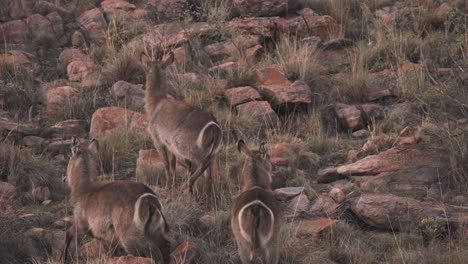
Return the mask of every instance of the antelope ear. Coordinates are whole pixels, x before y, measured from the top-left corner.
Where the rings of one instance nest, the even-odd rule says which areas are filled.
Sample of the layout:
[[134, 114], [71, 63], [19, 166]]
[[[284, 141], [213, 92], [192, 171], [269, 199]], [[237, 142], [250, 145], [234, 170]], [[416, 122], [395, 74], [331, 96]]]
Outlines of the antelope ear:
[[151, 61], [150, 57], [143, 51], [142, 51], [140, 55], [140, 61], [146, 69], [148, 67]]
[[174, 54], [172, 51], [170, 52], [166, 55], [163, 58], [161, 62], [161, 68], [164, 69], [166, 68], [174, 62]]
[[268, 150], [266, 146], [266, 143], [264, 142], [262, 142], [260, 146], [259, 151], [260, 154], [263, 159], [269, 158]]
[[80, 154], [80, 142], [78, 138], [74, 136], [72, 136], [71, 152], [72, 156], [76, 157], [76, 156]]
[[276, 200], [281, 201], [288, 201], [294, 198], [302, 193], [302, 191], [295, 193], [291, 193], [279, 190], [280, 189], [277, 189], [273, 191], [273, 195]]
[[250, 150], [242, 139], [241, 138], [238, 142], [237, 147], [239, 152], [244, 154], [245, 156], [250, 157], [252, 156], [252, 152]]
[[88, 148], [88, 149], [92, 154], [96, 154], [99, 150], [99, 144], [97, 140], [95, 139], [91, 139], [93, 140], [89, 143]]

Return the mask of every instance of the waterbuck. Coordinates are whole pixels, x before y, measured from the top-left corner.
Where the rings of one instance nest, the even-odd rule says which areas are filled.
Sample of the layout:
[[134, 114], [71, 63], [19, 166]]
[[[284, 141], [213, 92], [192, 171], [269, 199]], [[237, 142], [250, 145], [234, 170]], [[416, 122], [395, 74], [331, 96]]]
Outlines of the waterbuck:
[[67, 169], [67, 181], [71, 191], [71, 201], [74, 207], [73, 216], [73, 223], [66, 233], [66, 239], [62, 259], [66, 261], [68, 248], [72, 240], [86, 233], [108, 244], [113, 248], [122, 247], [129, 255], [143, 256], [161, 259], [165, 263], [169, 263], [170, 253], [170, 245], [169, 228], [162, 213], [162, 207], [155, 193], [144, 184], [130, 181], [102, 182], [94, 181], [97, 176], [97, 156], [99, 145], [97, 141], [93, 140], [88, 144], [82, 143], [77, 139], [73, 137], [70, 158]]
[[191, 193], [193, 185], [199, 176], [202, 175], [208, 168], [207, 181], [208, 194], [211, 192], [213, 161], [222, 144], [222, 133], [221, 128], [216, 119], [210, 112], [184, 102], [167, 97], [168, 89], [164, 69], [174, 61], [174, 55], [171, 51], [163, 60], [150, 60], [146, 54], [142, 53], [141, 60], [146, 67], [146, 78], [145, 109], [149, 123], [148, 130], [156, 148], [162, 157], [165, 165], [166, 183], [168, 187], [170, 177], [172, 176], [172, 187], [175, 187], [176, 167], [177, 160], [182, 161], [182, 164], [187, 166], [189, 173], [188, 187]]
[[271, 189], [272, 180], [271, 176], [272, 166], [270, 162], [266, 147], [263, 143], [258, 151], [251, 151], [241, 139], [238, 143], [238, 150], [246, 156], [246, 160], [243, 163], [240, 173], [239, 181], [241, 188], [241, 193], [234, 199], [231, 211], [231, 226], [237, 243], [239, 255], [243, 263], [255, 263], [274, 264], [279, 262], [279, 235], [283, 221], [283, 214], [280, 205], [280, 201], [284, 201], [292, 198], [301, 193], [291, 194]]

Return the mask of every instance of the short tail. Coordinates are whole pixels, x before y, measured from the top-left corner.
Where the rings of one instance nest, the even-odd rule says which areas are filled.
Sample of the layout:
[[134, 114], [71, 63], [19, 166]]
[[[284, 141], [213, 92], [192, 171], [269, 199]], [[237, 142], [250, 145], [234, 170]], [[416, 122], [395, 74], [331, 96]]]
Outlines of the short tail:
[[259, 200], [255, 200], [245, 205], [239, 212], [239, 222], [241, 233], [244, 239], [250, 242], [251, 251], [254, 252], [260, 248], [273, 237], [273, 228], [275, 219], [273, 213], [269, 207]]
[[154, 234], [159, 232], [163, 234], [169, 231], [168, 226], [162, 213], [162, 207], [157, 196], [151, 193], [145, 193], [139, 197], [135, 203], [134, 215], [133, 220], [136, 226], [142, 233], [147, 234]]

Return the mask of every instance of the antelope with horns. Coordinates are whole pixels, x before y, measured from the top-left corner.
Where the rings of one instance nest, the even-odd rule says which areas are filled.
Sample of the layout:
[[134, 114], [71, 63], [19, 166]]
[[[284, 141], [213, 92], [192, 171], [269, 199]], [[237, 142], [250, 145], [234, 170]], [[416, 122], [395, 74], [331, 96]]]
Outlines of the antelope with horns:
[[243, 163], [240, 173], [239, 181], [241, 188], [241, 193], [234, 199], [231, 211], [231, 227], [237, 242], [238, 250], [242, 263], [255, 263], [274, 264], [279, 262], [279, 235], [283, 222], [283, 213], [279, 202], [291, 199], [299, 194], [291, 194], [271, 189], [272, 179], [271, 174], [272, 168], [266, 148], [263, 143], [258, 151], [251, 151], [241, 139], [238, 143], [238, 150], [246, 156], [246, 160]]
[[183, 161], [187, 166], [189, 173], [188, 187], [191, 193], [195, 182], [208, 168], [207, 181], [207, 192], [211, 192], [213, 161], [222, 144], [222, 133], [221, 128], [214, 116], [209, 112], [181, 101], [167, 97], [168, 89], [165, 76], [164, 69], [174, 61], [174, 55], [171, 51], [165, 58], [160, 61], [149, 60], [148, 56], [143, 52], [141, 56], [141, 60], [146, 67], [146, 77], [145, 110], [149, 121], [148, 130], [156, 148], [162, 157], [165, 165], [166, 183], [168, 187], [170, 177], [172, 176], [172, 187], [175, 187], [176, 167], [176, 160]]
[[130, 255], [143, 256], [161, 259], [165, 263], [169, 263], [170, 253], [170, 232], [162, 211], [162, 207], [155, 193], [144, 184], [130, 181], [102, 182], [93, 181], [97, 176], [97, 155], [99, 146], [97, 141], [93, 139], [89, 144], [82, 143], [77, 139], [73, 137], [70, 158], [67, 169], [67, 181], [71, 191], [71, 201], [74, 206], [73, 223], [66, 233], [66, 239], [62, 259], [66, 261], [68, 248], [72, 239], [87, 233], [100, 240], [107, 243], [113, 248], [120, 246]]

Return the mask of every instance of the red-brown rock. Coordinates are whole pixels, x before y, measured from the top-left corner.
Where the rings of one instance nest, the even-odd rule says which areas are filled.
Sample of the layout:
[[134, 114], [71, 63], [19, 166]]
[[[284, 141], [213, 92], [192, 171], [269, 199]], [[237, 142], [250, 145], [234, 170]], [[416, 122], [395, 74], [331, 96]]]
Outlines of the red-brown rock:
[[87, 35], [91, 41], [101, 45], [105, 43], [107, 24], [103, 14], [98, 7], [85, 12], [77, 18], [77, 22], [80, 23], [83, 28], [87, 31]]
[[148, 4], [155, 7], [157, 16], [163, 21], [174, 21], [183, 20], [186, 15], [186, 9], [188, 11], [189, 1], [185, 0], [148, 0]]
[[244, 103], [251, 101], [261, 100], [261, 96], [260, 95], [253, 87], [249, 86], [246, 86], [242, 87], [237, 87], [224, 90], [224, 94], [228, 102], [228, 103], [231, 107]]
[[148, 123], [144, 114], [129, 110], [124, 108], [118, 107], [107, 107], [98, 109], [93, 115], [91, 122], [90, 132], [89, 134], [90, 138], [97, 138], [101, 134], [105, 134], [115, 132], [124, 131], [138, 135], [142, 140], [150, 141], [150, 139], [146, 128]]
[[84, 36], [80, 31], [76, 31], [72, 34], [71, 39], [71, 43], [73, 47], [81, 47], [85, 45], [86, 43], [86, 41]]
[[28, 68], [32, 67], [33, 64], [29, 58], [34, 56], [31, 54], [19, 51], [11, 51], [7, 53], [0, 54], [0, 63], [13, 64], [11, 65], [17, 66], [28, 67]]
[[33, 35], [41, 32], [45, 32], [50, 33], [55, 37], [51, 22], [45, 17], [39, 14], [33, 14], [26, 19], [26, 22], [28, 26], [30, 31]]
[[57, 65], [57, 69], [61, 71], [66, 72], [68, 64], [72, 62], [73, 61], [87, 61], [88, 59], [84, 53], [80, 50], [75, 48], [67, 48], [63, 50], [59, 56]]
[[328, 217], [336, 213], [339, 206], [339, 204], [337, 203], [331, 198], [327, 196], [319, 195], [313, 202], [309, 209], [308, 214], [312, 216]]
[[264, 101], [252, 101], [247, 103], [238, 105], [236, 107], [237, 112], [241, 115], [252, 118], [256, 119], [259, 123], [271, 125], [276, 125], [279, 120], [278, 116], [276, 114], [273, 110], [268, 102]]
[[124, 256], [120, 257], [115, 257], [108, 259], [107, 264], [156, 264], [153, 259], [143, 257], [129, 256]]
[[288, 143], [280, 143], [278, 144], [268, 144], [267, 146], [270, 156], [270, 160], [273, 165], [278, 166], [291, 166], [296, 167], [297, 165], [298, 159], [298, 155], [297, 151], [293, 145]]
[[1, 24], [0, 27], [0, 36], [3, 41], [10, 44], [26, 44], [26, 43], [31, 36], [30, 33], [29, 29], [27, 25], [24, 21], [20, 20], [14, 20]]
[[319, 219], [309, 220], [302, 220], [298, 223], [297, 234], [297, 235], [302, 236], [308, 236], [317, 237], [323, 232], [329, 231], [331, 230], [333, 226], [337, 221], [330, 218], [317, 218]]
[[136, 9], [136, 7], [135, 5], [123, 0], [106, 0], [101, 2], [101, 7], [103, 8], [104, 12], [111, 12], [116, 9], [127, 11], [130, 11]]
[[335, 106], [335, 112], [339, 122], [342, 128], [347, 129], [356, 130], [360, 129], [364, 127], [364, 121], [361, 116], [362, 114], [361, 112], [356, 106], [343, 104], [338, 102]]
[[42, 133], [42, 135], [51, 138], [57, 138], [68, 139], [74, 136], [80, 138], [85, 138], [87, 134], [86, 126], [87, 127], [89, 123], [85, 120], [65, 120], [67, 121], [62, 121], [54, 125]]
[[67, 67], [67, 74], [70, 81], [82, 81], [94, 74], [100, 73], [100, 67], [91, 61], [81, 61], [75, 60], [71, 62], [70, 62]]
[[288, 0], [233, 0], [234, 5], [239, 11], [241, 15], [245, 17], [252, 16], [258, 17], [267, 16], [274, 16], [279, 14], [288, 10]]
[[47, 111], [50, 114], [55, 113], [62, 110], [64, 106], [65, 105], [75, 98], [78, 98], [81, 94], [82, 93], [78, 90], [69, 86], [62, 86], [58, 87], [55, 87], [48, 89], [46, 97]]
[[200, 252], [196, 244], [188, 242], [182, 242], [171, 254], [171, 259], [170, 263], [173, 264], [177, 264], [181, 263], [188, 264], [195, 264], [200, 263], [200, 259], [201, 257]]
[[134, 84], [124, 81], [117, 81], [111, 88], [111, 95], [117, 100], [125, 104], [130, 107], [137, 108], [144, 108], [144, 100], [145, 92], [143, 89], [143, 85], [139, 84]]
[[11, 184], [7, 182], [1, 181], [0, 182], [0, 198], [9, 198], [15, 195], [16, 193], [16, 188]]
[[48, 200], [50, 196], [50, 192], [48, 187], [43, 186], [41, 187], [37, 187], [32, 190], [32, 194], [35, 200], [42, 202]]
[[347, 164], [334, 168], [328, 168], [323, 171], [329, 171], [325, 173], [318, 172], [327, 176], [331, 173], [344, 177], [352, 177], [363, 191], [380, 192], [390, 192], [397, 193], [403, 196], [416, 197], [424, 197], [431, 186], [438, 186], [439, 182], [443, 184], [448, 180], [448, 171], [449, 163], [447, 155], [443, 151], [430, 148], [423, 144], [411, 144], [407, 145], [401, 145], [375, 155], [368, 156], [351, 164]]

